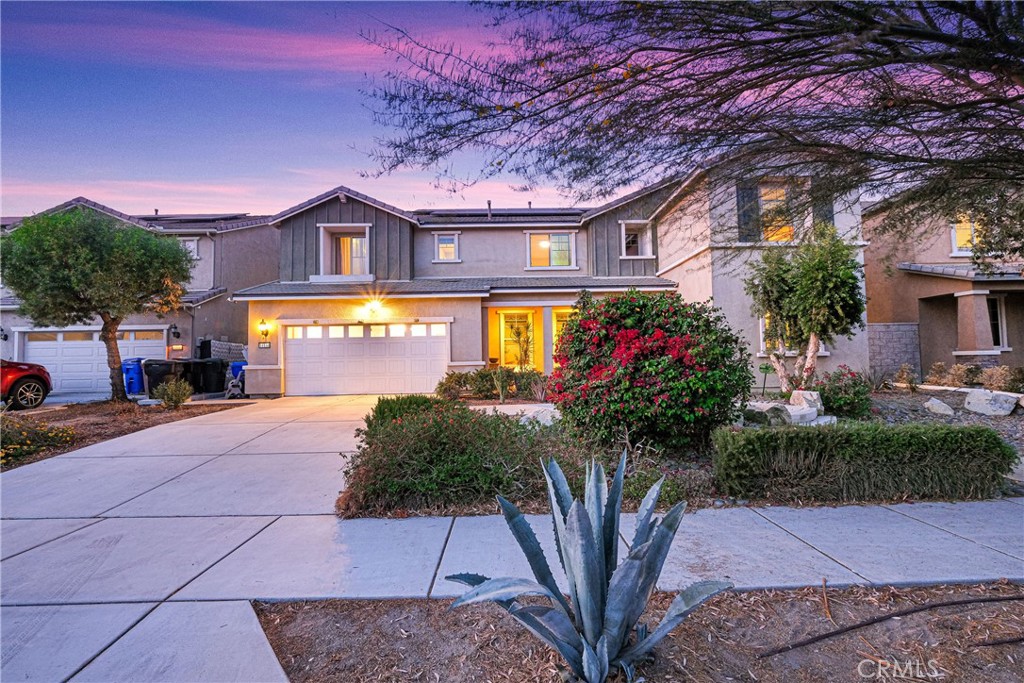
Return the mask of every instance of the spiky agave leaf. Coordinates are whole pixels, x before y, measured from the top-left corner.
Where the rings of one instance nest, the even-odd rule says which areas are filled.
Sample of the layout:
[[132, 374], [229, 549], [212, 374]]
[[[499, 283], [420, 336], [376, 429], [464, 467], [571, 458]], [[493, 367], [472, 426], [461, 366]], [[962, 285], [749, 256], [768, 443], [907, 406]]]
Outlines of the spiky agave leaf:
[[585, 678], [582, 658], [584, 643], [574, 626], [564, 613], [554, 608], [540, 605], [531, 605], [527, 606], [515, 605], [507, 612], [537, 637], [561, 654], [575, 675], [580, 678]]
[[630, 546], [631, 551], [648, 541], [653, 530], [652, 519], [653, 513], [665, 478], [663, 475], [649, 490], [642, 501], [636, 517], [636, 526], [633, 540]]
[[604, 604], [606, 597], [608, 578], [606, 571], [606, 552], [603, 527], [605, 505], [607, 501], [607, 485], [603, 467], [595, 459], [588, 470], [585, 491], [584, 504], [589, 520], [596, 554], [599, 559], [600, 577], [599, 582], [601, 594], [600, 604]]
[[608, 494], [604, 512], [603, 530], [604, 536], [605, 568], [606, 579], [610, 582], [618, 563], [618, 549], [621, 508], [626, 460], [626, 450], [624, 449], [621, 456], [613, 481]]
[[617, 653], [625, 643], [633, 624], [629, 621], [632, 604], [636, 600], [641, 574], [650, 545], [645, 544], [626, 557], [613, 573], [609, 587], [604, 616], [603, 636], [607, 641], [610, 653]]
[[507, 524], [509, 528], [524, 554], [538, 583], [545, 586], [554, 594], [559, 605], [571, 620], [572, 610], [557, 584], [538, 540], [531, 526], [522, 513], [516, 506], [499, 495], [497, 499]]
[[657, 643], [665, 637], [693, 611], [707, 600], [721, 592], [732, 588], [733, 584], [719, 581], [703, 581], [692, 584], [676, 596], [657, 628], [647, 637], [621, 653], [615, 663], [624, 662], [632, 666], [641, 658], [650, 652]]
[[538, 595], [547, 597], [556, 603], [556, 598], [548, 588], [534, 581], [527, 579], [508, 577], [500, 577], [484, 581], [455, 600], [451, 605], [452, 609], [461, 606], [480, 602], [495, 601], [493, 602], [514, 600], [522, 595]]
[[[574, 621], [578, 628], [581, 623], [580, 603], [577, 591], [577, 581], [573, 567], [567, 558], [566, 551], [567, 536], [565, 515], [561, 514], [561, 507], [560, 498], [567, 494], [571, 498], [565, 478], [557, 464], [552, 459], [551, 463], [553, 471], [549, 472], [549, 468], [545, 467], [544, 472], [548, 488], [555, 542], [560, 562], [567, 579]], [[570, 507], [566, 507], [567, 514]]]
[[591, 645], [585, 641], [583, 643], [583, 660], [584, 680], [588, 683], [604, 683], [608, 675], [610, 666], [608, 656], [608, 652], [607, 641], [601, 637], [596, 647], [591, 647]]
[[639, 581], [636, 588], [636, 593], [632, 602], [628, 619], [630, 623], [637, 623], [644, 611], [658, 580], [686, 506], [684, 501], [674, 506], [656, 526], [649, 542], [650, 547], [644, 560]]
[[598, 555], [593, 539], [593, 533], [587, 513], [580, 501], [575, 501], [570, 509], [566, 527], [566, 536], [564, 548], [568, 565], [572, 567], [573, 575], [576, 582], [575, 591], [578, 598], [578, 611], [582, 620], [576, 625], [583, 631], [584, 638], [593, 648], [601, 637], [604, 607], [603, 596], [606, 588], [603, 584], [603, 558]]

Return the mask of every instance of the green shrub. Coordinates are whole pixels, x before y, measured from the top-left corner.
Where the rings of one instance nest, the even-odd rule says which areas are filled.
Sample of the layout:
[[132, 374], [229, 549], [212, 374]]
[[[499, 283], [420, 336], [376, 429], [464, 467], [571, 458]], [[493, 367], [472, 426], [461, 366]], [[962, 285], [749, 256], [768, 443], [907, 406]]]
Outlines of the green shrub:
[[851, 370], [847, 365], [840, 365], [837, 370], [825, 374], [813, 384], [812, 388], [820, 393], [825, 412], [838, 417], [863, 418], [871, 415], [871, 398], [872, 382], [861, 373]]
[[75, 433], [71, 427], [55, 427], [27, 416], [15, 416], [5, 411], [0, 416], [0, 432], [2, 432], [2, 446], [0, 446], [0, 462], [6, 465], [16, 460], [39, 452], [48, 448], [68, 446], [74, 441]]
[[518, 417], [494, 413], [488, 414], [464, 406], [430, 399], [437, 402], [427, 410], [412, 411], [388, 421], [375, 423], [363, 433], [363, 441], [346, 472], [347, 487], [338, 509], [347, 514], [363, 511], [380, 512], [398, 509], [414, 509], [456, 504], [463, 505], [490, 502], [499, 493], [513, 499], [521, 499], [525, 493], [544, 489], [535, 463], [546, 453], [546, 428], [533, 424], [521, 424]]
[[187, 380], [181, 379], [172, 379], [161, 384], [154, 389], [153, 393], [153, 397], [161, 400], [166, 407], [172, 410], [176, 410], [191, 398], [194, 392], [194, 388]]
[[439, 382], [435, 390], [435, 394], [442, 399], [452, 401], [458, 400], [469, 387], [469, 374], [456, 371], [448, 371], [444, 377]]
[[547, 378], [543, 373], [531, 369], [527, 370], [516, 371], [513, 378], [514, 390], [514, 394], [517, 398], [544, 402], [546, 394]]
[[412, 394], [379, 398], [370, 413], [364, 418], [365, 428], [360, 433], [364, 435], [369, 434], [375, 434], [382, 426], [409, 415], [429, 411], [440, 405], [444, 405], [448, 401], [430, 396]]
[[597, 300], [584, 291], [561, 333], [555, 359], [558, 366], [548, 385], [549, 399], [558, 405], [565, 420], [577, 430], [604, 444], [613, 444], [627, 437], [634, 444], [642, 439], [659, 446], [674, 447], [705, 438], [714, 427], [732, 420], [737, 412], [737, 405], [747, 400], [753, 380], [746, 344], [731, 330], [719, 312], [706, 303], [685, 303], [677, 293], [643, 293], [635, 290]]
[[991, 428], [972, 426], [966, 427], [932, 424], [883, 425], [854, 423], [835, 426], [732, 430], [726, 427], [714, 432], [714, 467], [717, 484], [729, 494], [747, 497], [771, 497], [786, 500], [812, 500], [834, 502], [938, 498], [943, 499], [986, 499], [999, 491], [1018, 456]]

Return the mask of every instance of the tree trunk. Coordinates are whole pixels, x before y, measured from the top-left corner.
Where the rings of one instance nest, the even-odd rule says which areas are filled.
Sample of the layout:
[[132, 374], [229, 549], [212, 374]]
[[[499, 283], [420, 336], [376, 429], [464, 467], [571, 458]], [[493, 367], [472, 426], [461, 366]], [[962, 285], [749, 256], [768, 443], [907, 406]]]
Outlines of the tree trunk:
[[775, 371], [779, 379], [780, 389], [781, 392], [790, 392], [792, 389], [789, 379], [788, 372], [785, 363], [784, 349], [780, 345], [780, 349], [769, 354], [769, 360]]
[[802, 377], [801, 386], [806, 387], [815, 376], [816, 370], [817, 357], [820, 349], [820, 339], [817, 333], [812, 333], [809, 337], [804, 365], [801, 376]]
[[100, 339], [106, 347], [108, 367], [113, 401], [128, 402], [121, 365], [121, 358], [117, 340], [118, 329], [122, 319], [112, 317], [107, 314], [100, 314], [103, 322], [100, 334]]

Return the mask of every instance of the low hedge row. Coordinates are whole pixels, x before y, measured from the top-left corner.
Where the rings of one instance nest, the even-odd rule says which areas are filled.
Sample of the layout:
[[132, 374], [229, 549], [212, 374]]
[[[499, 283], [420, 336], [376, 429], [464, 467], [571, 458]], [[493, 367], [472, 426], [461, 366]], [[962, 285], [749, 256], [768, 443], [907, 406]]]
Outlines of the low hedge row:
[[891, 426], [875, 424], [842, 424], [817, 428], [791, 427], [768, 429], [721, 429], [712, 434], [715, 450], [713, 461], [717, 483], [726, 493], [747, 498], [769, 496], [776, 499], [845, 502], [911, 498], [976, 499], [989, 497], [998, 492], [1017, 458], [1016, 452], [988, 427], [912, 424]]

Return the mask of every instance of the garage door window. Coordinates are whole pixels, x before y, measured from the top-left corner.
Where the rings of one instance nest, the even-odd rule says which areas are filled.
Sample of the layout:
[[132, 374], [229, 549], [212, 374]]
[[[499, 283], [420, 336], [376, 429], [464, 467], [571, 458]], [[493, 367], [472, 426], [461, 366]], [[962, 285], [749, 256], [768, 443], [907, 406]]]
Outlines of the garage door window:
[[427, 326], [424, 324], [414, 324], [410, 326], [410, 333], [412, 337], [427, 337]]
[[90, 342], [94, 341], [94, 334], [91, 332], [63, 332], [63, 341], [68, 342]]
[[386, 325], [370, 325], [370, 338], [381, 338], [386, 336]]
[[391, 337], [404, 337], [406, 334], [407, 325], [403, 324], [392, 324], [390, 326], [389, 333]]
[[328, 338], [344, 338], [344, 326], [328, 326]]
[[306, 338], [311, 339], [321, 339], [323, 336], [323, 328], [319, 326], [310, 326], [306, 328]]
[[303, 330], [301, 327], [293, 326], [288, 326], [287, 329], [287, 339], [303, 339]]
[[447, 325], [443, 323], [436, 323], [430, 325], [430, 332], [431, 336], [436, 337], [445, 337], [447, 332]]
[[349, 325], [348, 328], [348, 334], [349, 338], [360, 338], [360, 339], [364, 337], [364, 326], [360, 325]]
[[163, 331], [155, 330], [150, 331], [135, 331], [133, 334], [135, 341], [164, 341], [164, 335]]
[[31, 332], [26, 335], [26, 340], [29, 342], [56, 342], [58, 337], [57, 332]]

